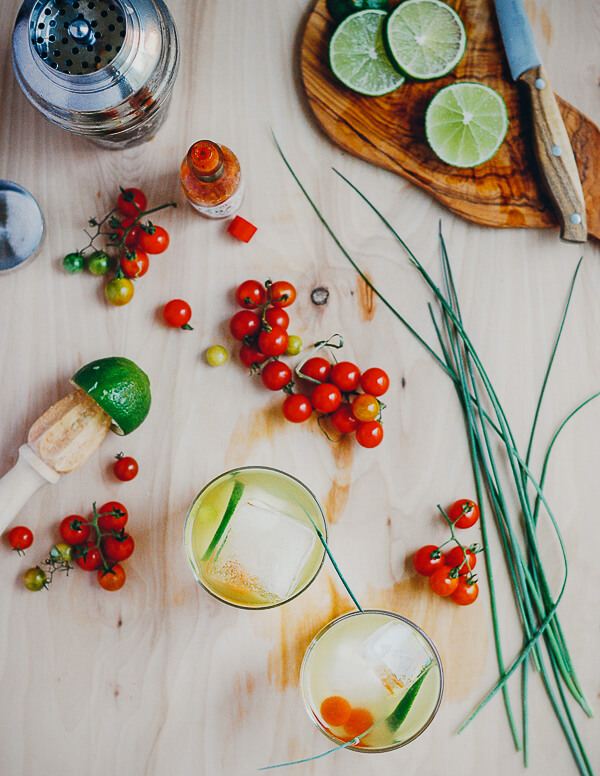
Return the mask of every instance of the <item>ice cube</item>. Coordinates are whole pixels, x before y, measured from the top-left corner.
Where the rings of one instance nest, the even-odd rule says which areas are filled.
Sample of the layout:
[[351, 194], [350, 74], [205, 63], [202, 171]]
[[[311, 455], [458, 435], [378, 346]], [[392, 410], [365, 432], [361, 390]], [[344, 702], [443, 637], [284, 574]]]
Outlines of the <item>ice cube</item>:
[[306, 564], [315, 546], [316, 536], [314, 531], [294, 518], [255, 500], [240, 501], [221, 540], [207, 564], [207, 571], [224, 584], [258, 595], [268, 601], [276, 602], [286, 599], [295, 589]]
[[374, 631], [363, 643], [361, 647], [361, 655], [373, 670], [389, 693], [393, 693], [400, 689], [407, 689], [419, 676], [432, 661], [432, 657], [425, 647], [420, 636], [408, 625], [400, 621], [388, 623]]

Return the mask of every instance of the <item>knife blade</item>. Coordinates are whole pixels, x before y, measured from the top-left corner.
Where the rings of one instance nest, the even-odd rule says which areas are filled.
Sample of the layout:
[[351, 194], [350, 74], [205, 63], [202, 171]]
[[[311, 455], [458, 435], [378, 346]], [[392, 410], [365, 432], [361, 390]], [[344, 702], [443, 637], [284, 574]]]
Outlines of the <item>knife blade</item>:
[[545, 185], [553, 202], [561, 227], [561, 239], [571, 242], [585, 242], [587, 238], [587, 223], [584, 197], [580, 178], [571, 143], [537, 48], [529, 20], [522, 0], [494, 0], [496, 12], [512, 78], [524, 84], [527, 89], [530, 103], [535, 156]]

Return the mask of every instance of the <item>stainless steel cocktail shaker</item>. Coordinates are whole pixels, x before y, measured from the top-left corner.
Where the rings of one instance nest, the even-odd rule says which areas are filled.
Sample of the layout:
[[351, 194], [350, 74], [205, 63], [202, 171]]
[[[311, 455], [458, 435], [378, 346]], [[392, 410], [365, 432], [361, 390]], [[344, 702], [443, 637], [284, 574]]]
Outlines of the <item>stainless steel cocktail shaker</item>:
[[165, 117], [178, 66], [178, 41], [173, 19], [162, 0], [25, 0], [18, 14], [13, 35], [13, 65], [19, 83], [27, 98], [49, 121], [73, 133], [85, 136], [104, 147], [121, 148], [140, 143], [153, 137]]

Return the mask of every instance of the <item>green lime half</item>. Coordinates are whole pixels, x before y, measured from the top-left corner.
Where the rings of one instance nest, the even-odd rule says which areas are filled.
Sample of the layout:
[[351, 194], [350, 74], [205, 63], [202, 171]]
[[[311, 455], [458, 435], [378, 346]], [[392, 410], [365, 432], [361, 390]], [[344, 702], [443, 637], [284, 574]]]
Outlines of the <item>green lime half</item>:
[[440, 77], [450, 72], [462, 58], [466, 47], [466, 32], [463, 24], [456, 12], [445, 3], [438, 0], [408, 0], [397, 7], [388, 18], [385, 33], [390, 55], [400, 69], [409, 76], [416, 79], [431, 79]]
[[369, 9], [378, 9], [387, 10], [389, 4], [388, 0], [327, 0], [327, 10], [335, 22], [339, 23], [349, 15], [358, 11]]
[[385, 11], [377, 10], [364, 10], [349, 16], [341, 22], [331, 39], [329, 51], [331, 68], [336, 77], [349, 88], [361, 94], [369, 96], [378, 96], [386, 94], [394, 90], [404, 82], [404, 76], [399, 73], [388, 57], [383, 40], [383, 26], [387, 15]]
[[110, 357], [94, 361], [84, 366], [74, 374], [70, 381], [86, 392], [112, 419], [118, 434], [128, 435], [141, 424], [149, 412], [151, 401], [150, 384], [148, 376], [131, 360], [121, 357]]
[[439, 158], [450, 165], [458, 167], [474, 167], [492, 158], [504, 139], [508, 125], [507, 110], [502, 97], [490, 87], [476, 83], [456, 83], [441, 89], [430, 102], [425, 119], [425, 130], [428, 142], [432, 149]]

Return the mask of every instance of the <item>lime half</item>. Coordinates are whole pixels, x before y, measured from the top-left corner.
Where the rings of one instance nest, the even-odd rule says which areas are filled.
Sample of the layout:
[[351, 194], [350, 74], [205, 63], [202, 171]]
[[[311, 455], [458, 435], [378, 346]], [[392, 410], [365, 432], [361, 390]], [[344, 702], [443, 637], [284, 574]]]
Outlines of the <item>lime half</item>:
[[121, 357], [110, 357], [94, 361], [84, 366], [76, 372], [71, 381], [89, 395], [111, 418], [118, 434], [127, 435], [137, 428], [143, 421], [149, 412], [151, 401], [150, 384], [148, 376], [131, 360]]
[[438, 0], [408, 0], [397, 7], [389, 17], [386, 27], [386, 38], [390, 55], [400, 69], [409, 76], [416, 79], [432, 79], [448, 74], [462, 58], [466, 47], [466, 35], [464, 25], [456, 12], [445, 3]]
[[435, 154], [444, 162], [457, 167], [474, 167], [492, 158], [504, 139], [508, 125], [507, 110], [502, 97], [490, 87], [476, 83], [456, 83], [441, 89], [430, 102], [425, 119], [425, 129], [428, 142]]
[[394, 90], [404, 82], [404, 76], [399, 73], [388, 57], [383, 40], [383, 26], [387, 15], [385, 11], [377, 10], [364, 10], [349, 16], [341, 22], [331, 39], [329, 51], [331, 68], [336, 77], [349, 88], [361, 94], [369, 96], [378, 96], [386, 94]]

